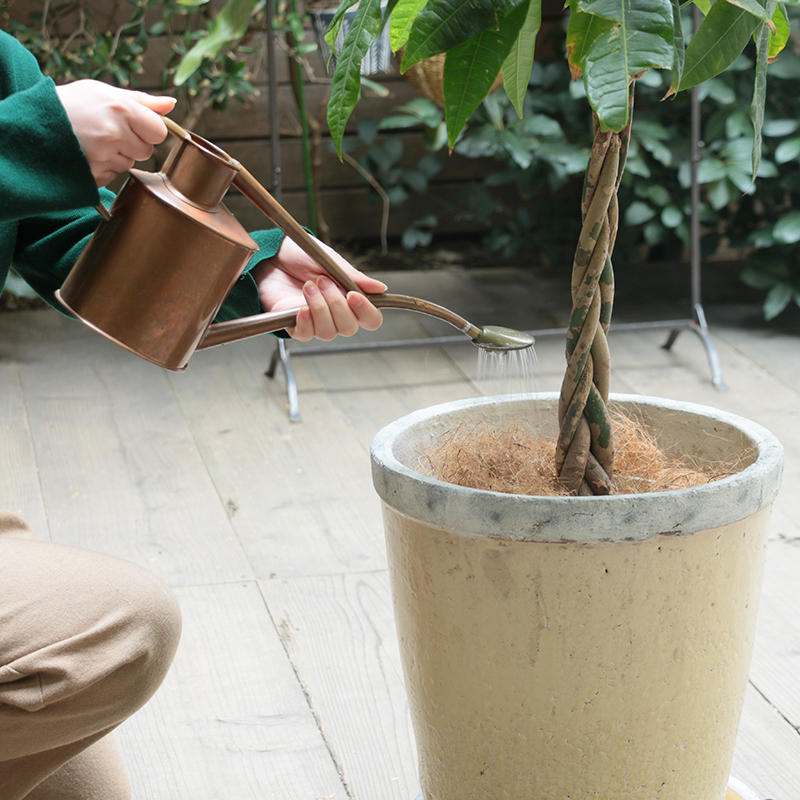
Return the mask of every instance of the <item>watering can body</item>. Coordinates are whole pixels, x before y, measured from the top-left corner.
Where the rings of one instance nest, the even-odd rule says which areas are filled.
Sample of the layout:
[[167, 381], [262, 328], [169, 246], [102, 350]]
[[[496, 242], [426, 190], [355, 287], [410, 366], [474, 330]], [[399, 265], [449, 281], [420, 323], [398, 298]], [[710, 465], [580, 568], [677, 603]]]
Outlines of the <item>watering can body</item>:
[[110, 218], [102, 220], [56, 296], [72, 314], [105, 337], [148, 360], [171, 370], [182, 370], [207, 333], [223, 301], [258, 246], [221, 202], [241, 166], [215, 146], [192, 134], [176, 144], [159, 173], [133, 170], [110, 209]]

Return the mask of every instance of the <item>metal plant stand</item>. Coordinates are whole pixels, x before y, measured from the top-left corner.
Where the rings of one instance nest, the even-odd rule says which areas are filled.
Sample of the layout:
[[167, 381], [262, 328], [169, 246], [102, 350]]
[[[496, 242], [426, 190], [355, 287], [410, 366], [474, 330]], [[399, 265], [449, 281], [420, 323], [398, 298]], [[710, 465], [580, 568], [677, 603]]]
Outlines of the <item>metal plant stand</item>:
[[[701, 158], [702, 143], [700, 137], [700, 104], [697, 88], [691, 90], [691, 245], [690, 252], [691, 314], [688, 318], [635, 323], [616, 323], [611, 331], [666, 330], [670, 331], [662, 348], [670, 350], [681, 331], [692, 331], [700, 338], [706, 353], [713, 386], [719, 390], [725, 389], [720, 360], [709, 331], [701, 299], [701, 261], [700, 242], [698, 164]], [[295, 348], [289, 348], [285, 339], [277, 339], [265, 375], [274, 379], [278, 365], [282, 368], [286, 381], [289, 417], [292, 422], [300, 422], [299, 394], [291, 361], [292, 357], [395, 348], [426, 347], [470, 342], [464, 335], [370, 342], [362, 342]], [[270, 107], [273, 183], [273, 194], [278, 201], [282, 201], [277, 103], [277, 90], [274, 65], [274, 44], [271, 26], [273, 0], [267, 0], [267, 23], [268, 94]], [[526, 331], [535, 337], [566, 336], [566, 327]]]

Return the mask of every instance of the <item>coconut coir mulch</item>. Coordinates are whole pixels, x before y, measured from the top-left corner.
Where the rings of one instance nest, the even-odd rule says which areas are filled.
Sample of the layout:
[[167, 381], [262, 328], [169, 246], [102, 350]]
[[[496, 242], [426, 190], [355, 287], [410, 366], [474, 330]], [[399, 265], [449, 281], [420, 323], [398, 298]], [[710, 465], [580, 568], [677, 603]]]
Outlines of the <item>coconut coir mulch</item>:
[[[472, 425], [463, 423], [439, 436], [437, 442], [420, 455], [420, 470], [426, 474], [446, 482], [478, 489], [517, 494], [545, 496], [567, 496], [571, 493], [560, 484], [555, 468], [555, 446], [553, 442], [535, 438], [521, 423], [511, 423], [495, 426], [482, 421]], [[614, 494], [634, 494], [679, 489], [707, 483], [736, 472], [735, 466], [723, 464], [696, 464], [668, 455], [658, 446], [655, 437], [639, 422], [616, 411], [613, 415], [615, 442], [615, 456], [612, 486]]]

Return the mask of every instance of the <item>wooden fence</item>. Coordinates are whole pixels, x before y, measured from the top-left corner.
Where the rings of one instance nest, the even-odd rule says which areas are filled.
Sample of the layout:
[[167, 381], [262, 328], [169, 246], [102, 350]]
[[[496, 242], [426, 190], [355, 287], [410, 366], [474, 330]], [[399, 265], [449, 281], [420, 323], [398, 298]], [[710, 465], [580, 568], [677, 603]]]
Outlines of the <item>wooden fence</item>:
[[[325, 108], [331, 83], [318, 50], [304, 58], [304, 85], [309, 117], [321, 124], [315, 170], [321, 231], [336, 241], [377, 240], [381, 232], [384, 208], [380, 196], [350, 164], [341, 162], [333, 150], [325, 121]], [[258, 93], [248, 104], [232, 100], [225, 112], [206, 110], [191, 126], [198, 134], [215, 142], [245, 165], [266, 187], [273, 189], [269, 95], [265, 65], [266, 33], [255, 38], [255, 51], [248, 61]], [[390, 209], [387, 232], [390, 238], [400, 235], [414, 220], [432, 213], [438, 218], [437, 231], [441, 234], [456, 234], [481, 231], [486, 225], [463, 217], [466, 184], [497, 170], [497, 163], [489, 159], [471, 159], [455, 154], [445, 158], [443, 168], [432, 180], [427, 190]], [[300, 222], [307, 222], [307, 210], [300, 119], [291, 85], [288, 49], [280, 33], [275, 38], [282, 202]], [[359, 120], [386, 117], [399, 106], [421, 94], [393, 65], [387, 72], [371, 78], [380, 84], [387, 95], [368, 94], [360, 103], [347, 128], [345, 140], [354, 140]], [[154, 37], [149, 43], [136, 88], [164, 93], [160, 77], [167, 54], [167, 40]], [[411, 169], [425, 153], [424, 130], [420, 127], [386, 132], [403, 142], [403, 164]], [[225, 201], [247, 228], [264, 227], [264, 216], [233, 190]], [[12, 18], [26, 22], [31, 11], [41, 10], [41, 4], [28, 0], [12, 0], [9, 9]], [[546, 0], [544, 32], [558, 26], [562, 10], [557, 0]], [[97, 13], [119, 14], [119, 4], [111, 0], [85, 0]], [[184, 121], [180, 106], [173, 114], [176, 121]], [[211, 0], [219, 8], [219, 0]]]

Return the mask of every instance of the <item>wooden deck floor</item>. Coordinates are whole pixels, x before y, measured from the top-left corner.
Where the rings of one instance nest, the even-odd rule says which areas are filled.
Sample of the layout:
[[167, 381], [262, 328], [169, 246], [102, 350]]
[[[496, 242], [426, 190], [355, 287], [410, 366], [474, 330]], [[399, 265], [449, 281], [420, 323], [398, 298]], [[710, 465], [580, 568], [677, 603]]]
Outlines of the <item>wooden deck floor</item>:
[[[371, 487], [368, 447], [381, 425], [414, 409], [456, 398], [507, 391], [507, 386], [477, 379], [475, 349], [466, 344], [294, 357], [303, 422], [288, 421], [284, 376], [263, 377], [274, 342], [268, 336], [197, 354], [184, 373], [168, 373], [129, 355], [51, 310], [0, 314], [0, 505], [24, 514], [44, 538], [108, 552], [143, 564], [173, 585], [184, 611], [184, 638], [173, 668], [157, 697], [119, 730], [139, 800], [412, 800], [418, 793], [415, 756], [392, 619], [379, 502]], [[800, 467], [800, 336], [746, 324], [753, 310], [707, 308], [729, 391], [714, 390], [700, 339], [683, 332], [670, 353], [660, 348], [664, 331], [616, 332], [611, 339], [615, 367], [613, 390], [692, 400], [740, 413], [774, 430], [786, 447], [785, 481], [775, 508], [755, 655], [733, 772], [765, 798], [800, 799], [800, 613], [800, 503], [797, 490]], [[561, 324], [543, 290], [520, 270], [489, 274], [444, 270], [385, 276], [390, 287], [446, 303], [476, 322], [537, 329]], [[543, 338], [537, 344], [538, 364], [532, 390], [558, 390], [563, 361], [561, 338]], [[387, 324], [368, 341], [452, 332], [438, 323], [406, 312], [387, 312]], [[653, 310], [621, 309], [629, 318]]]

